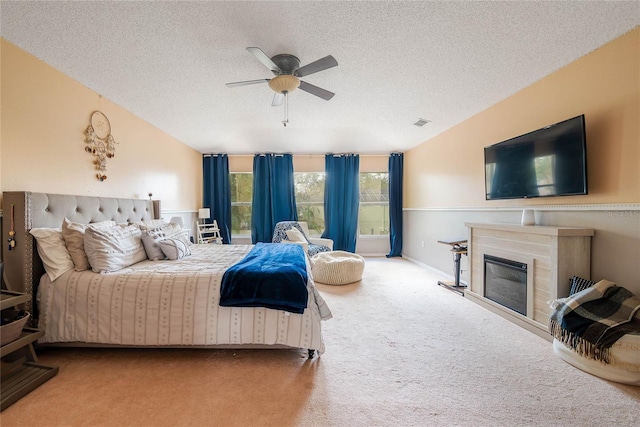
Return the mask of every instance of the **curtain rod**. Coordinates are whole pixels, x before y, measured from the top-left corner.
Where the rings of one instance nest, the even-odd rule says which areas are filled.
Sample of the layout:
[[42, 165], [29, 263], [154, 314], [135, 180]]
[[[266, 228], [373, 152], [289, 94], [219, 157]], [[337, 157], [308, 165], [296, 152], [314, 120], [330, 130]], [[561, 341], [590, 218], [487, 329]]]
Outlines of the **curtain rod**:
[[[305, 154], [297, 153], [299, 154], [285, 153], [268, 153], [270, 154], [279, 155], [286, 154], [290, 154], [294, 157], [320, 157], [324, 158], [326, 154], [332, 154], [334, 153], [318, 154]], [[393, 154], [401, 154], [404, 152], [391, 152], [393, 153], [381, 154], [373, 154], [351, 153], [341, 153], [344, 154], [358, 154], [359, 156], [370, 157], [388, 157]], [[241, 157], [243, 156], [252, 157], [256, 154], [264, 155], [267, 153], [243, 154], [218, 154], [206, 153], [202, 156], [217, 156], [224, 155], [236, 157]]]

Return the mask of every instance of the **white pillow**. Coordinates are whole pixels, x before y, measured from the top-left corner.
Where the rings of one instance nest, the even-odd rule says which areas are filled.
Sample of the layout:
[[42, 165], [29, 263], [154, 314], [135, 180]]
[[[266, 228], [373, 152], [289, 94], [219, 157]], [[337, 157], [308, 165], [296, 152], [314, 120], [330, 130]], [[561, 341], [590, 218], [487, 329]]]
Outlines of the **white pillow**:
[[[182, 234], [182, 229], [180, 225], [176, 223], [166, 223], [160, 227], [160, 230], [164, 233], [167, 238], [172, 238], [183, 235]], [[190, 243], [185, 239], [184, 238], [185, 242]]]
[[178, 237], [172, 238], [167, 238], [159, 241], [158, 243], [162, 251], [167, 258], [171, 260], [178, 260], [190, 255], [191, 255], [191, 250], [188, 243], [184, 237]]
[[38, 252], [43, 262], [44, 267], [47, 274], [52, 281], [56, 279], [65, 272], [74, 268], [74, 263], [65, 245], [61, 228], [31, 228], [30, 233], [36, 239]]
[[[83, 271], [91, 268], [84, 247], [84, 238], [85, 230], [88, 224], [77, 223], [65, 218], [62, 225], [62, 234], [67, 250], [68, 250], [74, 264], [76, 271]], [[113, 221], [101, 221], [103, 222], [93, 223], [92, 226], [97, 227], [111, 227], [117, 224]]]
[[179, 238], [188, 245], [190, 245], [190, 243], [183, 235], [181, 226], [176, 223], [165, 223], [159, 227], [151, 229], [140, 225], [142, 232], [142, 242], [148, 258], [155, 261], [165, 259], [165, 255], [159, 245], [159, 242], [167, 238]]
[[154, 261], [161, 260], [165, 258], [165, 256], [159, 244], [159, 242], [165, 239], [166, 235], [160, 230], [149, 230], [147, 231], [142, 231], [141, 239], [148, 259]]
[[133, 225], [123, 226], [118, 225], [107, 228], [103, 228], [89, 224], [85, 231], [84, 245], [86, 253], [93, 271], [97, 273], [102, 273], [116, 271], [134, 264], [141, 261], [145, 260], [147, 256], [141, 240], [141, 232], [138, 227]]
[[302, 242], [306, 243], [308, 242], [306, 238], [302, 232], [296, 228], [292, 228], [288, 230], [287, 229], [286, 233], [288, 240], [289, 240], [293, 242]]
[[139, 221], [132, 222], [132, 224], [137, 226], [143, 231], [150, 229], [153, 229], [161, 227], [167, 224], [169, 224], [162, 219], [155, 219], [151, 220], [147, 220]]

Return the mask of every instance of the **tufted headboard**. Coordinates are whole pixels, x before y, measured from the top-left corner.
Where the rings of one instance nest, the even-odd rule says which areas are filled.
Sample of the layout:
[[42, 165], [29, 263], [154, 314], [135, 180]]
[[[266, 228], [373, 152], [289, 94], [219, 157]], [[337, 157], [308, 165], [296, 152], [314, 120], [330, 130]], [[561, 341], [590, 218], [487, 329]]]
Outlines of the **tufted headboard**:
[[29, 233], [30, 228], [47, 227], [60, 228], [65, 217], [74, 222], [87, 223], [111, 220], [121, 223], [160, 218], [160, 201], [70, 195], [24, 192], [3, 192], [2, 244], [7, 245], [7, 241], [11, 227], [11, 218], [13, 218], [16, 246], [10, 251], [6, 245], [3, 253], [4, 257], [5, 278], [13, 291], [28, 293], [32, 295], [32, 301], [26, 304], [26, 309], [38, 317], [34, 304], [39, 280], [44, 273], [44, 268], [37, 251], [35, 240]]

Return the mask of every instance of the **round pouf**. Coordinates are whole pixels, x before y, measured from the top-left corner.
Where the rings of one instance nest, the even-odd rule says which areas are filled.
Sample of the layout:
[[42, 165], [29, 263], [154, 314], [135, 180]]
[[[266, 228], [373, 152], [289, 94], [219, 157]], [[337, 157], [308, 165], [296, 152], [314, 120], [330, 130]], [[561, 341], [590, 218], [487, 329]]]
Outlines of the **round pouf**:
[[361, 280], [365, 262], [363, 257], [357, 254], [343, 251], [331, 251], [327, 252], [322, 252], [315, 255], [311, 258], [313, 266], [312, 271], [313, 277], [316, 282], [332, 285], [342, 285], [356, 282]]

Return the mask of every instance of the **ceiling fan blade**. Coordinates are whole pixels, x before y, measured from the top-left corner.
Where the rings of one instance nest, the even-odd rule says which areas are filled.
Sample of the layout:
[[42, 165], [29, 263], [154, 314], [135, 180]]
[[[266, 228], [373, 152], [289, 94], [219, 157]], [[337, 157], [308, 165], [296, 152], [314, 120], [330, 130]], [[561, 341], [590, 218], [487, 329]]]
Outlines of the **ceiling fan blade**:
[[251, 85], [256, 84], [269, 82], [270, 79], [259, 79], [257, 80], [253, 80], [236, 82], [226, 83], [226, 86], [231, 88], [241, 86]]
[[273, 72], [281, 73], [281, 70], [260, 48], [256, 47], [247, 47], [246, 49], [251, 53], [262, 63]]
[[299, 89], [319, 97], [328, 101], [335, 95], [334, 93], [321, 88], [303, 81], [300, 81]]
[[299, 77], [303, 77], [329, 68], [337, 66], [338, 64], [334, 57], [330, 55], [325, 57], [299, 68], [295, 71], [295, 75]]
[[275, 93], [274, 96], [272, 103], [273, 108], [274, 107], [281, 106], [283, 103], [285, 96], [283, 93]]

